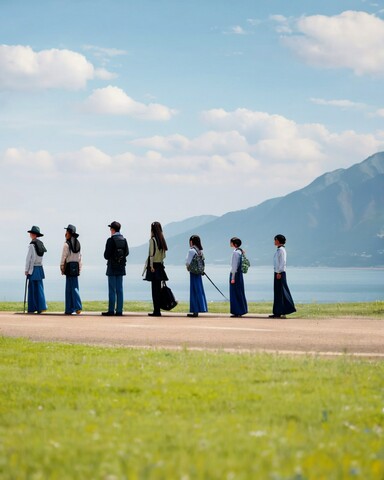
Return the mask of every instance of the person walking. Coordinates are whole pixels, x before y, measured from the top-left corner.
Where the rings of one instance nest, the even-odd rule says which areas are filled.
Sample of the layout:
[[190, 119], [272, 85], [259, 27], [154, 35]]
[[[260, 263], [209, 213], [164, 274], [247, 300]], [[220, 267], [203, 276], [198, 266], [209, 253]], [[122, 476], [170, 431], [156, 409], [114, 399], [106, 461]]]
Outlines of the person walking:
[[231, 261], [230, 284], [230, 312], [232, 317], [240, 317], [248, 312], [247, 301], [245, 295], [244, 280], [242, 270], [242, 257], [243, 251], [240, 247], [242, 242], [239, 238], [233, 237], [230, 241], [230, 246], [234, 248]]
[[66, 228], [65, 237], [66, 240], [63, 247], [60, 265], [61, 273], [66, 276], [65, 297], [65, 314], [70, 315], [73, 313], [80, 314], [82, 310], [82, 304], [79, 291], [79, 283], [78, 278], [80, 274], [82, 266], [81, 246], [78, 238], [79, 234], [76, 233], [76, 227], [70, 223]]
[[147, 314], [150, 316], [161, 316], [160, 306], [161, 288], [162, 281], [168, 281], [164, 266], [164, 261], [168, 247], [163, 232], [161, 224], [158, 222], [153, 222], [151, 225], [151, 237], [149, 241], [149, 254], [144, 268], [145, 278], [143, 279], [151, 282], [151, 289], [153, 305], [153, 312]]
[[102, 312], [102, 315], [109, 316], [115, 315], [120, 316], [123, 314], [123, 304], [124, 300], [123, 295], [123, 278], [126, 274], [126, 258], [129, 254], [129, 249], [127, 241], [120, 232], [121, 224], [114, 220], [108, 227], [110, 227], [111, 237], [107, 240], [104, 255], [104, 257], [107, 261], [107, 269], [106, 274], [108, 278], [109, 300], [107, 312]]
[[274, 291], [273, 314], [268, 316], [271, 318], [286, 318], [286, 315], [296, 312], [296, 309], [287, 283], [286, 274], [286, 252], [285, 247], [286, 239], [284, 235], [279, 234], [274, 237], [274, 243], [277, 248], [274, 257]]
[[204, 261], [205, 261], [200, 237], [196, 235], [191, 235], [189, 242], [190, 248], [187, 255], [186, 262], [186, 267], [190, 274], [190, 313], [187, 314], [188, 317], [197, 317], [200, 311], [203, 313], [208, 311], [206, 298], [202, 280], [202, 276], [204, 273]]
[[43, 236], [38, 226], [32, 226], [28, 232], [31, 239], [28, 249], [25, 266], [25, 273], [28, 283], [28, 313], [36, 313], [40, 314], [47, 309], [44, 290], [43, 280], [45, 277], [43, 266], [43, 257], [45, 252], [47, 251], [43, 243], [39, 238]]

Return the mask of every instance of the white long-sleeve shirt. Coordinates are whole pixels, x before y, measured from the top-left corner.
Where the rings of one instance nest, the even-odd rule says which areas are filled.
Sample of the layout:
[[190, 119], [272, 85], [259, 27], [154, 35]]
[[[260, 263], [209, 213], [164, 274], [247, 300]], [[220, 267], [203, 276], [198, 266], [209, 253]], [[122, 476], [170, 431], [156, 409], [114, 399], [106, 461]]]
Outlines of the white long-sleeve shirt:
[[42, 266], [43, 262], [43, 257], [38, 256], [36, 253], [35, 247], [33, 244], [29, 244], [26, 259], [25, 268], [25, 272], [31, 275], [33, 271], [34, 266]]
[[231, 277], [233, 281], [235, 279], [235, 275], [238, 269], [242, 254], [241, 250], [237, 249], [236, 248], [233, 252], [231, 262]]
[[284, 246], [281, 246], [277, 248], [277, 249], [274, 256], [274, 272], [277, 273], [285, 272], [286, 270], [286, 251]]

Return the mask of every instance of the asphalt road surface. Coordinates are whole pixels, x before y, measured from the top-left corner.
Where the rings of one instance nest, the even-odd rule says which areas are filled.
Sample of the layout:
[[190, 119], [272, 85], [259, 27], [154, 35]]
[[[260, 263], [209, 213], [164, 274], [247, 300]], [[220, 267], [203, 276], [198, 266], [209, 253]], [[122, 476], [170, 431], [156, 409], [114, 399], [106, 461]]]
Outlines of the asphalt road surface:
[[182, 348], [208, 350], [238, 352], [277, 352], [287, 354], [313, 354], [334, 356], [347, 354], [360, 357], [384, 359], [384, 318], [373, 319], [360, 317], [313, 319], [270, 319], [265, 315], [249, 314], [241, 318], [233, 318], [223, 314], [203, 314], [196, 318], [189, 318], [184, 314], [164, 313], [162, 317], [150, 317], [143, 313], [126, 313], [121, 317], [105, 317], [97, 313], [83, 313], [79, 315], [66, 316], [62, 314], [46, 313], [39, 315], [0, 312], [0, 336], [23, 337], [38, 341], [48, 341], [111, 346], [176, 349]]

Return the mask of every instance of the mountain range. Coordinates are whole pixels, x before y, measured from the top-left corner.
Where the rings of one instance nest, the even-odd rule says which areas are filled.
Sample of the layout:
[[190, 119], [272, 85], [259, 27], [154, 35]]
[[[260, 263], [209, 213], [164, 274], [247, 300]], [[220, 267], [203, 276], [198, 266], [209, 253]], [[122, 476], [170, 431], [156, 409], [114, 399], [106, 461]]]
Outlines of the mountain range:
[[[370, 267], [384, 265], [384, 152], [378, 152], [362, 162], [345, 169], [339, 169], [325, 174], [317, 178], [308, 186], [282, 197], [274, 198], [244, 210], [230, 212], [219, 217], [208, 215], [191, 218], [163, 226], [169, 249], [166, 262], [172, 264], [183, 264], [187, 253], [189, 237], [193, 234], [200, 235], [207, 262], [216, 264], [229, 263], [231, 252], [229, 241], [231, 237], [236, 236], [242, 239], [244, 249], [252, 265], [271, 265], [275, 249], [273, 237], [279, 233], [285, 234], [287, 240], [288, 264], [297, 266]], [[147, 256], [148, 244], [132, 248], [130, 260], [141, 260]]]

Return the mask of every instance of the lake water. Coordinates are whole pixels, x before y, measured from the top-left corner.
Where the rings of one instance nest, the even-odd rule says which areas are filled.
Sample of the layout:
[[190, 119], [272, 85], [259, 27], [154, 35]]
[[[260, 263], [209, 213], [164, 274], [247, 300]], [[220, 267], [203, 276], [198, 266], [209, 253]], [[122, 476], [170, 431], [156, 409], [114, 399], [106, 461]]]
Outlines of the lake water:
[[[287, 273], [288, 283], [295, 302], [302, 303], [365, 302], [369, 301], [384, 300], [384, 268], [359, 269], [355, 268], [309, 268], [289, 267]], [[273, 273], [270, 267], [251, 267], [245, 277], [246, 294], [248, 301], [271, 301], [273, 297]], [[108, 293], [105, 266], [84, 266], [80, 281], [80, 292], [83, 300], [106, 300]], [[5, 267], [0, 267], [0, 301], [22, 301], [24, 296], [25, 278], [23, 271], [24, 266], [14, 267]], [[125, 300], [151, 300], [151, 291], [149, 282], [143, 281], [141, 276], [143, 265], [127, 265], [127, 275], [124, 280], [124, 290]], [[166, 269], [169, 279], [168, 283], [179, 301], [189, 301], [189, 275], [184, 266], [167, 265]], [[61, 276], [57, 266], [44, 266], [46, 278], [44, 282], [46, 297], [48, 301], [64, 301], [65, 277]], [[206, 272], [225, 295], [229, 296], [229, 266], [206, 265]], [[203, 279], [208, 302], [213, 301], [220, 301], [224, 299], [206, 278]]]

